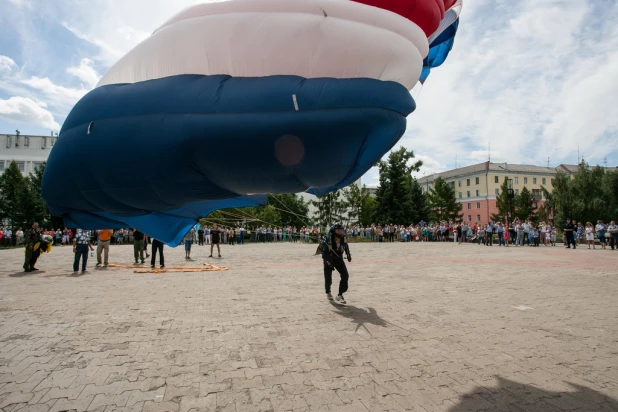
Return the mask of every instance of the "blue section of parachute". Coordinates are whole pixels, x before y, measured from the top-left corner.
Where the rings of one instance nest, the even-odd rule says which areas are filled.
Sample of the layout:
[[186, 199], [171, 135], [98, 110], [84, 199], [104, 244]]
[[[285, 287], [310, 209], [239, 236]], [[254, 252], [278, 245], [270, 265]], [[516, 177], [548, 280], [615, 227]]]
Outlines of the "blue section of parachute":
[[453, 46], [459, 23], [459, 19], [458, 19], [442, 33], [431, 43], [428, 55], [424, 60], [421, 75], [419, 80], [422, 84], [427, 79], [432, 69], [441, 65], [445, 62]]
[[[229, 208], [252, 207], [267, 204], [267, 195], [254, 195], [222, 200], [212, 200], [190, 203], [178, 209], [162, 212], [151, 212], [136, 216], [120, 216], [105, 212], [88, 212], [77, 210], [69, 210], [64, 216], [65, 226], [87, 229], [87, 230], [113, 228], [138, 228], [146, 234], [171, 246], [177, 246], [189, 230], [196, 225], [197, 220], [216, 210]], [[198, 224], [196, 230], [200, 229]]]
[[79, 101], [67, 118], [49, 158], [43, 179], [42, 194], [53, 214], [65, 218], [69, 225], [86, 229], [133, 227], [169, 244], [178, 244], [184, 234], [199, 218], [216, 209], [257, 205], [264, 200], [249, 195], [271, 193], [296, 193], [314, 189], [321, 194], [343, 187], [359, 178], [399, 140], [406, 128], [406, 118], [416, 107], [407, 89], [398, 83], [367, 79], [307, 79], [295, 76], [274, 76], [258, 78], [234, 78], [227, 76], [180, 75], [132, 84], [107, 85], [94, 89]]

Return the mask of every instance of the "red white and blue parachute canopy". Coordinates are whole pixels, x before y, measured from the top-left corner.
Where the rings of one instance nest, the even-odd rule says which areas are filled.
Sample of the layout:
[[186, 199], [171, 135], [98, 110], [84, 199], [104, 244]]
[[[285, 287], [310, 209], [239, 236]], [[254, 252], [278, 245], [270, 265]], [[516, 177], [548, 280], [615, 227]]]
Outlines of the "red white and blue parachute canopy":
[[[420, 77], [423, 59], [428, 55], [429, 46], [426, 33], [415, 23], [387, 9], [369, 7], [356, 1], [328, 0], [294, 1], [286, 0], [235, 0], [225, 2], [196, 5], [180, 12], [160, 26], [154, 33], [119, 60], [101, 79], [98, 86], [123, 83], [132, 83], [183, 74], [228, 75], [235, 77], [262, 77], [276, 75], [294, 75], [306, 78], [367, 78], [385, 81], [396, 81], [411, 90]], [[437, 29], [440, 20], [434, 22]], [[436, 0], [422, 0], [426, 3]]]
[[[197, 219], [215, 208], [255, 205], [264, 201], [264, 193], [293, 193], [308, 191], [321, 195], [353, 183], [393, 147], [406, 130], [406, 117], [416, 108], [409, 91], [422, 76], [422, 70], [441, 64], [446, 55], [440, 50], [452, 43], [454, 0], [234, 0], [193, 6], [172, 17], [117, 62], [102, 78], [97, 86], [77, 103], [67, 118], [49, 158], [41, 191], [52, 213], [81, 228], [135, 227], [170, 244], [177, 244], [186, 230], [194, 226]], [[110, 166], [102, 174], [100, 165], [112, 164], [122, 154], [132, 159], [127, 168]], [[75, 173], [74, 158], [88, 157], [88, 166]]]

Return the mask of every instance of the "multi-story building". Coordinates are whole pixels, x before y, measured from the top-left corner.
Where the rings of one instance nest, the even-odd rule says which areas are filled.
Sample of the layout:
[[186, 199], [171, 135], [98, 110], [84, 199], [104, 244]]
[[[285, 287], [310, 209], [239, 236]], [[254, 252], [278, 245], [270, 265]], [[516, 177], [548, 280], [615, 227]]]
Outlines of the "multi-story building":
[[52, 132], [49, 136], [42, 136], [22, 135], [16, 131], [16, 134], [0, 134], [0, 175], [5, 169], [9, 167], [10, 162], [15, 161], [21, 172], [26, 175], [34, 172], [37, 166], [46, 161], [53, 146], [57, 138], [57, 134]]
[[462, 203], [462, 216], [465, 221], [474, 222], [487, 222], [491, 219], [491, 215], [498, 212], [496, 205], [496, 198], [500, 192], [500, 188], [506, 178], [512, 179], [513, 186], [516, 196], [525, 186], [531, 191], [538, 207], [543, 201], [541, 186], [551, 191], [553, 187], [553, 181], [558, 169], [529, 165], [521, 165], [502, 163], [485, 162], [477, 164], [427, 176], [418, 180], [422, 186], [424, 192], [428, 192], [433, 186], [437, 178], [441, 177], [454, 188], [458, 203]]

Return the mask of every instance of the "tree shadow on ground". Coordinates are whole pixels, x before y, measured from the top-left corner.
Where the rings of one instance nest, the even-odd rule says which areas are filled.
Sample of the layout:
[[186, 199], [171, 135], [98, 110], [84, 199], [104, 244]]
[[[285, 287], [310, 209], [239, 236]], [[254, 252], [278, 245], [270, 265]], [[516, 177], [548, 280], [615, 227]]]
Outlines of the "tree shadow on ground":
[[340, 305], [332, 301], [329, 301], [331, 305], [337, 309], [334, 313], [335, 313], [351, 320], [356, 324], [355, 332], [359, 330], [362, 326], [370, 335], [372, 333], [367, 329], [365, 325], [368, 324], [384, 327], [389, 323], [379, 316], [374, 308], [368, 308], [367, 310], [348, 305]]
[[566, 392], [557, 392], [541, 389], [537, 387], [523, 384], [496, 376], [498, 387], [478, 387], [466, 394], [460, 396], [460, 402], [449, 410], [449, 412], [557, 412], [572, 410], [579, 412], [593, 412], [618, 411], [618, 401], [604, 394], [583, 386], [566, 382], [574, 390]]

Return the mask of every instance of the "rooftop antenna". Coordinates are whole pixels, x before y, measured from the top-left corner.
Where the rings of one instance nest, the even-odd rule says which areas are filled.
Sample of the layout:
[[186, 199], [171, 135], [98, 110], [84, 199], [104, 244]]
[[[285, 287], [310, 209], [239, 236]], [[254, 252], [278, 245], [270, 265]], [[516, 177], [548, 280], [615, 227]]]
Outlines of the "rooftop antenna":
[[578, 157], [577, 164], [581, 163], [580, 162], [580, 153], [579, 144], [578, 147]]
[[604, 161], [604, 165], [606, 169], [607, 167], [607, 159], [605, 156]]
[[550, 166], [550, 159], [548, 156], [547, 163], [547, 168], [551, 167]]

